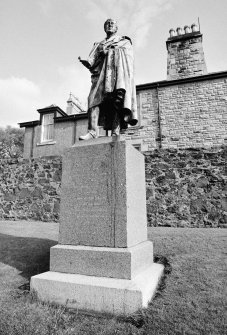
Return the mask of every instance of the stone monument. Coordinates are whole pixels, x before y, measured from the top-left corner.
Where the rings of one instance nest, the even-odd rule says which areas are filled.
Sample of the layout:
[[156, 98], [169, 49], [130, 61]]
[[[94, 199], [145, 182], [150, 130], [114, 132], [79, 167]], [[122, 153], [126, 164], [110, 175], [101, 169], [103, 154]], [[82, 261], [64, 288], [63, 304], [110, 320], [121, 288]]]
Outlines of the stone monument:
[[41, 300], [67, 305], [68, 307], [120, 314], [128, 314], [134, 312], [139, 308], [147, 306], [154, 293], [163, 270], [163, 265], [153, 263], [153, 245], [147, 238], [146, 197], [144, 156], [130, 144], [118, 136], [100, 138], [88, 141], [79, 142], [65, 153], [63, 161], [62, 191], [61, 198], [59, 240], [59, 244], [51, 248], [50, 255], [50, 271], [31, 277], [31, 289], [36, 291], [38, 296]]
[[[121, 130], [129, 124], [136, 124], [135, 91], [133, 80], [131, 42], [129, 38], [116, 36], [117, 27], [115, 21], [110, 19], [105, 22], [106, 39], [100, 43], [96, 44], [87, 61], [79, 60], [92, 72], [92, 86], [89, 98], [89, 122], [88, 133], [80, 138], [87, 141], [81, 141], [65, 152], [63, 159], [63, 170], [60, 215], [59, 244], [50, 249], [50, 271], [31, 277], [31, 289], [37, 292], [38, 297], [42, 300], [67, 305], [68, 307], [120, 314], [128, 314], [146, 306], [154, 293], [163, 270], [163, 265], [153, 263], [153, 243], [147, 240], [146, 196], [144, 156], [131, 145], [118, 135]], [[101, 119], [105, 130], [111, 130], [112, 137], [97, 138]]]

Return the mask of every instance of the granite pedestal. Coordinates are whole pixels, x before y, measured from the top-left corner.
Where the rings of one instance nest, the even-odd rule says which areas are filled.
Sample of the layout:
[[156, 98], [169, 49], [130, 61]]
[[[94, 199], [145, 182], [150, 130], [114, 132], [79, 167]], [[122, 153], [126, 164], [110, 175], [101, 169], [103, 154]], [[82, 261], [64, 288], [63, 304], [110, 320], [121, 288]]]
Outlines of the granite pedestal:
[[147, 306], [154, 293], [163, 270], [163, 265], [153, 263], [153, 246], [147, 237], [145, 171], [143, 155], [127, 142], [118, 138], [106, 138], [80, 142], [66, 151], [63, 160], [63, 167], [60, 218], [59, 244], [51, 248], [50, 255], [50, 271], [33, 277], [31, 281], [31, 288], [36, 291], [41, 300], [64, 304], [70, 307], [120, 314], [128, 314], [134, 312], [139, 308]]

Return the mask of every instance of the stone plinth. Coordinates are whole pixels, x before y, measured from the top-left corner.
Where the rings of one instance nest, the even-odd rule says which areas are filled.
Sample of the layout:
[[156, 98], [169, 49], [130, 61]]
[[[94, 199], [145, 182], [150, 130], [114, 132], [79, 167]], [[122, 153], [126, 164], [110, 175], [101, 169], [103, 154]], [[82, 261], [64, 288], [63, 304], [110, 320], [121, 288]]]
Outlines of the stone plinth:
[[63, 162], [62, 191], [60, 215], [60, 228], [59, 243], [63, 244], [112, 247], [129, 247], [147, 240], [146, 195], [145, 180], [144, 157], [133, 147], [123, 140], [113, 142], [112, 138], [101, 138], [96, 140], [81, 142], [66, 152]]
[[142, 271], [147, 269], [153, 262], [153, 246], [150, 240], [129, 248], [118, 248], [96, 247], [81, 246], [59, 245], [52, 247], [50, 251], [50, 271], [69, 273], [74, 273], [92, 276], [97, 276], [126, 279], [131, 279]]
[[146, 201], [144, 156], [128, 143], [118, 138], [100, 138], [95, 140], [80, 142], [66, 152], [63, 161], [63, 170], [60, 221], [59, 244], [51, 248], [50, 257], [50, 271], [33, 277], [31, 281], [31, 288], [36, 291], [39, 299], [62, 304], [67, 304], [71, 307], [121, 314], [127, 314], [147, 305], [154, 293], [163, 270], [163, 265], [153, 263], [153, 247], [151, 242], [147, 240]]

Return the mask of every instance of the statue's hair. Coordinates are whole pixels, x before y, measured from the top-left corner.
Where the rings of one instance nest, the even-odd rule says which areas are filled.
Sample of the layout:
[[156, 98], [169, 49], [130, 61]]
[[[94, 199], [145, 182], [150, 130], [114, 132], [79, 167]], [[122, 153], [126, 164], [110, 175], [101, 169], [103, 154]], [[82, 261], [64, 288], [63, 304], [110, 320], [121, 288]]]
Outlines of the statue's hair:
[[114, 21], [116, 24], [116, 28], [118, 29], [117, 21], [114, 19], [109, 18], [109, 19], [106, 20], [104, 24], [104, 30], [105, 28], [105, 27], [108, 21]]

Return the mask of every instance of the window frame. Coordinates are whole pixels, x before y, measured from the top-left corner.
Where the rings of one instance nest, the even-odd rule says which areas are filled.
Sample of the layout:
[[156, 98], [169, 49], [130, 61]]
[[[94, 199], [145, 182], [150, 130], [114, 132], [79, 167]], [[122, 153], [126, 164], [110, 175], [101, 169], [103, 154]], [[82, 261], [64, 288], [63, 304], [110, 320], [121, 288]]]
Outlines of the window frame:
[[[41, 135], [40, 142], [43, 143], [53, 142], [54, 140], [54, 121], [55, 113], [51, 112], [47, 113], [42, 114], [41, 121]], [[46, 129], [48, 129], [48, 126], [53, 128], [52, 129], [52, 130], [48, 132], [48, 131], [45, 132]], [[45, 121], [46, 120], [49, 115], [50, 122], [48, 120], [46, 124]], [[50, 136], [45, 136], [51, 134], [51, 138], [47, 138]], [[51, 115], [51, 119], [50, 117]]]

